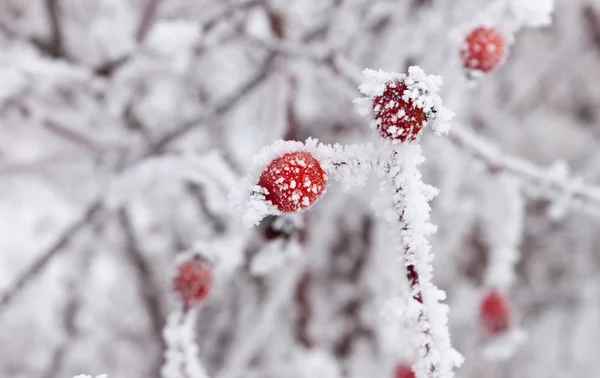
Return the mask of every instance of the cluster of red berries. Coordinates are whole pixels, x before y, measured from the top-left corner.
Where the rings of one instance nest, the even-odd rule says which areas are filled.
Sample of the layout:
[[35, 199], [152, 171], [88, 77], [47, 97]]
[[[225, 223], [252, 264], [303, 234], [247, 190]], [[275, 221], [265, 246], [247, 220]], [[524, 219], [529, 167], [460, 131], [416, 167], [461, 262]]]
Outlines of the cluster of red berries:
[[259, 180], [258, 185], [267, 190], [265, 199], [273, 204], [279, 211], [287, 213], [304, 210], [313, 204], [324, 192], [326, 188], [327, 182], [326, 174], [318, 160], [310, 152], [304, 151], [297, 151], [287, 153], [274, 159], [270, 163], [262, 173]]
[[460, 51], [462, 61], [464, 69], [480, 71], [484, 73], [492, 72], [502, 61], [505, 51], [505, 41], [502, 33], [493, 27], [480, 26], [472, 30], [466, 37], [463, 45]]
[[209, 294], [213, 285], [212, 269], [208, 263], [198, 256], [195, 257], [182, 263], [177, 266], [176, 273], [173, 279], [173, 289], [183, 304], [187, 307], [194, 307], [201, 303]]
[[505, 332], [509, 329], [510, 323], [510, 309], [506, 298], [496, 290], [492, 290], [484, 297], [480, 305], [480, 319], [485, 330], [492, 335], [497, 335]]

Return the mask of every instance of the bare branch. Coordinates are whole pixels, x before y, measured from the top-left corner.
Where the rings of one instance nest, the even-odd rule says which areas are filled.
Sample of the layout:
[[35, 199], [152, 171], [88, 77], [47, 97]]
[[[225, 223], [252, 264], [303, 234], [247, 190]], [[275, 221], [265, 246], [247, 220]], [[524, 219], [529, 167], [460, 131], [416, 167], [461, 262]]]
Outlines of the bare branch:
[[11, 286], [0, 297], [0, 314], [10, 305], [15, 298], [25, 287], [31, 281], [46, 267], [46, 265], [68, 245], [77, 234], [101, 212], [101, 201], [94, 201], [86, 210], [82, 216], [68, 228], [66, 229], [52, 246], [39, 257], [38, 257], [34, 263], [21, 274]]

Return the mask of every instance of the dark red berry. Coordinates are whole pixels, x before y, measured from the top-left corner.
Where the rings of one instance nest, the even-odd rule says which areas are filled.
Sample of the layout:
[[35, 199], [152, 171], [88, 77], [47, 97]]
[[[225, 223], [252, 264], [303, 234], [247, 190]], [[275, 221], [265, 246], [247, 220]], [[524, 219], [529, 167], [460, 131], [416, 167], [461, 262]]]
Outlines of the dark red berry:
[[415, 378], [415, 375], [413, 371], [411, 366], [407, 364], [400, 364], [396, 366], [394, 378]]
[[404, 94], [407, 89], [406, 85], [400, 81], [394, 81], [387, 84], [383, 94], [373, 99], [373, 110], [377, 128], [381, 136], [387, 139], [394, 139], [402, 142], [415, 140], [420, 132], [426, 121], [426, 115], [423, 110], [415, 106], [411, 100], [407, 98], [403, 98]]
[[481, 320], [484, 327], [488, 332], [494, 335], [505, 332], [509, 327], [510, 311], [506, 298], [496, 291], [492, 291], [486, 295], [481, 302], [480, 313]]
[[464, 68], [481, 71], [487, 73], [496, 68], [501, 62], [504, 55], [505, 45], [504, 36], [496, 29], [492, 27], [486, 27], [480, 26], [471, 31], [467, 36], [461, 49], [460, 53]]
[[176, 274], [173, 280], [173, 288], [183, 303], [187, 306], [195, 306], [202, 302], [210, 292], [213, 284], [212, 271], [210, 266], [199, 258], [187, 261], [179, 265], [177, 268]]
[[259, 180], [258, 185], [266, 189], [268, 192], [265, 196], [266, 200], [271, 201], [274, 206], [280, 211], [285, 212], [293, 212], [305, 209], [311, 205], [321, 196], [325, 189], [327, 182], [326, 175], [319, 162], [311, 153], [304, 151], [297, 151], [285, 154], [273, 160], [263, 172]]

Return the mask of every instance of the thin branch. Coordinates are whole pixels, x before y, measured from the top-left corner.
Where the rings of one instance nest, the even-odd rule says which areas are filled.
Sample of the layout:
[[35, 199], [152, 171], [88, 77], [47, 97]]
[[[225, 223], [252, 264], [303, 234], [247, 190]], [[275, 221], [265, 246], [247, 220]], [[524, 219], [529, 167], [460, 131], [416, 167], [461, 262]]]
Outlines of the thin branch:
[[88, 224], [101, 212], [101, 201], [94, 201], [85, 211], [81, 217], [65, 230], [52, 246], [39, 257], [38, 257], [34, 263], [21, 274], [11, 286], [0, 297], [0, 314], [10, 305], [17, 295], [20, 294], [27, 284], [41, 272], [51, 260], [63, 250], [73, 239]]
[[84, 147], [92, 152], [92, 153], [97, 154], [103, 151], [103, 148], [97, 145], [95, 141], [83, 134], [66, 126], [60, 124], [52, 120], [49, 119], [44, 121], [44, 127], [51, 132], [57, 136], [68, 141]]
[[66, 51], [64, 44], [62, 27], [61, 10], [60, 0], [44, 0], [48, 17], [48, 21], [50, 30], [50, 35], [49, 40], [46, 41], [35, 38], [31, 38], [30, 41], [43, 53], [53, 58], [61, 58], [71, 62], [71, 58]]
[[223, 371], [218, 374], [218, 378], [238, 378], [243, 376], [243, 371], [255, 356], [257, 352], [272, 333], [273, 327], [276, 323], [276, 318], [280, 310], [288, 301], [292, 300], [295, 288], [302, 273], [302, 269], [304, 266], [303, 259], [299, 258], [288, 269], [268, 297], [265, 304], [261, 310], [261, 317], [252, 328], [252, 330], [241, 339], [241, 343], [234, 347], [233, 351], [229, 357]]
[[137, 29], [136, 36], [135, 38], [137, 43], [143, 43], [149, 33], [150, 30], [155, 21], [157, 12], [162, 0], [147, 0], [141, 16], [139, 25]]
[[[132, 223], [126, 209], [122, 208], [118, 210], [118, 218], [125, 235], [126, 241], [125, 252], [134, 269], [139, 289], [142, 293], [142, 299], [144, 308], [150, 320], [152, 331], [152, 337], [158, 347], [157, 351], [163, 351], [165, 346], [162, 334], [162, 330], [165, 323], [165, 320], [162, 314], [160, 301], [158, 296], [160, 291], [152, 277], [151, 269], [142, 252]], [[153, 359], [153, 366], [151, 372], [150, 377], [160, 378], [160, 370], [163, 363], [162, 356]]]
[[162, 369], [162, 378], [209, 378], [197, 354], [197, 345], [194, 339], [195, 331], [195, 325], [198, 313], [198, 309], [183, 308], [170, 314], [164, 330], [164, 335], [166, 347], [165, 354], [165, 364]]
[[517, 178], [525, 184], [537, 190], [544, 190], [547, 197], [554, 198], [566, 195], [570, 197], [570, 204], [580, 210], [596, 216], [600, 215], [600, 188], [588, 185], [574, 177], [552, 175], [550, 171], [539, 166], [527, 160], [506, 154], [490, 142], [458, 125], [454, 125], [450, 133], [449, 138], [455, 145], [485, 164], [493, 172], [503, 171]]
[[65, 306], [64, 315], [62, 321], [62, 327], [65, 337], [54, 351], [51, 359], [50, 366], [43, 378], [59, 378], [63, 367], [65, 357], [73, 343], [80, 333], [76, 325], [77, 317], [83, 305], [85, 289], [85, 282], [89, 276], [87, 273], [94, 253], [93, 249], [87, 249], [80, 252], [83, 256], [80, 257], [77, 265], [74, 270], [76, 272], [67, 285], [68, 300]]
[[178, 127], [168, 132], [153, 144], [143, 156], [143, 158], [162, 153], [168, 145], [185, 135], [196, 127], [201, 123], [214, 122], [220, 117], [236, 105], [250, 93], [267, 78], [271, 70], [272, 64], [275, 58], [276, 54], [270, 54], [260, 70], [256, 73], [236, 91], [234, 95], [215, 105], [212, 110], [190, 121], [184, 123]]
[[396, 218], [390, 217], [390, 221], [400, 229], [396, 241], [400, 251], [404, 256], [407, 278], [412, 302], [409, 306], [409, 317], [414, 323], [412, 325], [417, 337], [418, 358], [414, 369], [418, 378], [429, 378], [452, 377], [454, 367], [460, 365], [462, 358], [451, 346], [448, 325], [447, 311], [441, 302], [445, 297], [432, 282], [431, 247], [427, 237], [436, 229], [430, 222], [430, 207], [429, 202], [435, 194], [435, 190], [422, 182], [417, 166], [421, 156], [421, 148], [409, 145], [395, 151], [389, 161], [388, 177], [393, 187], [393, 207], [396, 213]]
[[248, 0], [244, 1], [241, 1], [230, 5], [226, 7], [221, 11], [214, 15], [208, 19], [202, 22], [202, 26], [205, 33], [212, 29], [222, 20], [230, 19], [234, 13], [240, 10], [246, 10], [256, 5], [260, 4], [264, 2], [264, 0]]

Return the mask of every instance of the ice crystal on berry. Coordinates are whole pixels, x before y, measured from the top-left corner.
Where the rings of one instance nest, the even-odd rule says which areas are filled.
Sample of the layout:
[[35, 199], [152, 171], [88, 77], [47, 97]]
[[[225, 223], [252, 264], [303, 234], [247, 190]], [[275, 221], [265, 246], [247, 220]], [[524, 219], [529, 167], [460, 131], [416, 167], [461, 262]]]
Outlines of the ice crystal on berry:
[[504, 56], [505, 44], [504, 36], [496, 28], [481, 26], [472, 30], [466, 37], [463, 45], [460, 51], [462, 61], [464, 69], [479, 71], [487, 73], [493, 70], [501, 63]]
[[209, 265], [198, 257], [184, 262], [177, 266], [176, 274], [173, 280], [173, 288], [185, 306], [194, 306], [202, 302], [209, 295], [213, 282], [212, 271]]
[[495, 335], [502, 333], [508, 330], [509, 326], [510, 309], [506, 300], [505, 297], [496, 291], [492, 291], [485, 296], [481, 303], [480, 314], [483, 325], [488, 332]]
[[407, 74], [390, 73], [368, 69], [364, 71], [367, 81], [360, 86], [360, 91], [367, 97], [355, 100], [360, 112], [366, 115], [371, 114], [373, 118], [372, 127], [376, 129], [382, 137], [396, 143], [411, 142], [415, 141], [420, 134], [423, 127], [430, 123], [435, 132], [439, 135], [447, 132], [449, 128], [449, 122], [453, 117], [453, 113], [442, 105], [441, 99], [437, 93], [443, 81], [439, 76], [425, 74], [422, 69], [416, 66], [411, 66]]
[[285, 154], [273, 160], [263, 172], [259, 180], [258, 185], [266, 190], [265, 198], [269, 201], [281, 212], [293, 212], [306, 209], [320, 197], [326, 188], [326, 175], [319, 162], [311, 153], [304, 151], [297, 151]]
[[388, 83], [383, 94], [373, 99], [373, 111], [377, 124], [377, 129], [382, 137], [396, 139], [401, 142], [410, 141], [414, 141], [419, 134], [421, 129], [425, 122], [426, 116], [422, 109], [415, 106], [410, 99], [404, 100], [404, 94], [408, 89], [406, 85], [401, 81]]

